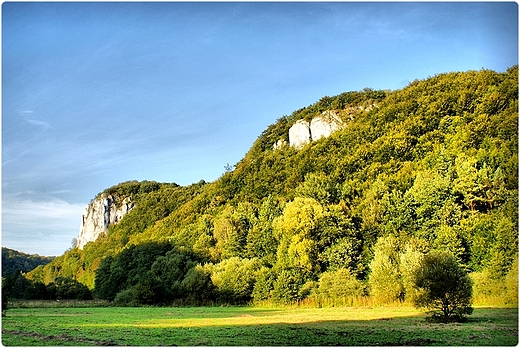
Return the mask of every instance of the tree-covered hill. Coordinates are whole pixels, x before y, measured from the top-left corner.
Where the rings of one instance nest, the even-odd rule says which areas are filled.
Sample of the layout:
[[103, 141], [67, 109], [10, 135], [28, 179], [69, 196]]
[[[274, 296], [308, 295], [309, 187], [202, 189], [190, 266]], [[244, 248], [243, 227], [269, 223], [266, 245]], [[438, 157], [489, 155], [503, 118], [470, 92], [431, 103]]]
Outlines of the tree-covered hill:
[[[173, 184], [143, 183], [124, 183], [110, 189], [124, 196], [129, 185], [136, 189], [136, 207], [117, 224], [109, 228], [107, 235], [86, 245], [83, 250], [71, 249], [50, 264], [29, 273], [29, 280], [48, 284], [60, 276], [76, 279], [93, 290], [95, 296], [125, 304], [149, 304], [268, 301], [286, 303], [308, 299], [318, 303], [368, 295], [374, 299], [388, 301], [413, 299], [414, 291], [410, 278], [421, 256], [432, 250], [450, 251], [473, 279], [476, 294], [513, 297], [517, 278], [518, 232], [518, 70], [516, 66], [502, 73], [487, 70], [440, 74], [424, 80], [417, 80], [398, 91], [376, 91], [369, 89], [323, 98], [316, 103], [280, 118], [263, 132], [235, 168], [211, 183], [202, 182], [185, 187]], [[287, 140], [289, 127], [298, 120], [312, 118], [327, 110], [333, 111], [347, 124], [343, 129], [299, 149], [287, 145], [276, 149], [272, 146], [280, 139]]]
[[12, 274], [18, 271], [23, 272], [28, 272], [40, 265], [44, 265], [52, 261], [55, 257], [50, 257], [42, 256], [34, 254], [28, 254], [4, 247], [2, 247], [2, 277]]

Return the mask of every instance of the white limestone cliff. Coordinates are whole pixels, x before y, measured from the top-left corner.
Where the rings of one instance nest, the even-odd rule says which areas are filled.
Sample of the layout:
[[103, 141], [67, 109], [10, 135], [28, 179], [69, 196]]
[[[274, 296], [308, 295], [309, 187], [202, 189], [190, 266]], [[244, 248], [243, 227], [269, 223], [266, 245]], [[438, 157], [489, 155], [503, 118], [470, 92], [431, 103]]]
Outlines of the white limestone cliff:
[[310, 123], [304, 120], [298, 120], [289, 130], [289, 145], [298, 148], [304, 147], [303, 146], [311, 141], [310, 132]]
[[[289, 128], [289, 145], [299, 149], [306, 144], [320, 139], [320, 138], [329, 136], [343, 127], [344, 123], [334, 111], [325, 111], [320, 115], [315, 117], [309, 122], [303, 120], [299, 120]], [[281, 148], [279, 141], [273, 145], [273, 149]]]
[[104, 234], [110, 225], [116, 224], [130, 211], [134, 208], [134, 204], [129, 197], [123, 199], [120, 203], [116, 204], [116, 197], [103, 194], [92, 201], [86, 208], [82, 218], [76, 246], [81, 249], [89, 242], [94, 241], [102, 234]]
[[334, 132], [342, 128], [343, 124], [341, 120], [334, 112], [330, 111], [325, 111], [320, 115], [312, 119], [310, 123], [310, 131], [312, 140], [316, 141], [323, 137], [328, 137]]

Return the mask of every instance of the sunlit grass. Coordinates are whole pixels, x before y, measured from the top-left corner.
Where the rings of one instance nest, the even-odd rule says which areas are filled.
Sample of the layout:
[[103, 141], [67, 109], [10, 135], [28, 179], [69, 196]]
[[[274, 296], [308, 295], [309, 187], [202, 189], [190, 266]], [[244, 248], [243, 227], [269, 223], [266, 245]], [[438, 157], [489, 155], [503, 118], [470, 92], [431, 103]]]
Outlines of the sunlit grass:
[[161, 313], [163, 316], [172, 316], [166, 319], [162, 318], [155, 318], [147, 320], [140, 319], [132, 322], [98, 323], [70, 324], [71, 327], [110, 327], [175, 328], [182, 328], [217, 326], [241, 326], [275, 324], [297, 324], [336, 321], [361, 320], [361, 321], [416, 316], [424, 316], [421, 312], [409, 307], [395, 309], [391, 308], [380, 309], [352, 308], [318, 309], [267, 309], [241, 308], [239, 312], [234, 308], [212, 309], [210, 317], [206, 317], [207, 312], [189, 309], [190, 313], [202, 316], [198, 317], [183, 318], [183, 309]]

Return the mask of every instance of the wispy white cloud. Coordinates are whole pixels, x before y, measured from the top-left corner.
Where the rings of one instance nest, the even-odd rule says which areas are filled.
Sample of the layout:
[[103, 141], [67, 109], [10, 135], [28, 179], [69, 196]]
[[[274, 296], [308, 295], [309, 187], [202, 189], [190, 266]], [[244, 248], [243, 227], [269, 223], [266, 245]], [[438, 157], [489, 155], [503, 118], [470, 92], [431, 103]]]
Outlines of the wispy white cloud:
[[64, 252], [71, 244], [71, 240], [76, 237], [79, 229], [80, 221], [84, 208], [84, 204], [74, 204], [58, 199], [54, 199], [38, 201], [34, 200], [17, 200], [17, 198], [9, 197], [4, 196], [2, 204], [2, 245], [26, 252], [42, 254], [43, 255], [58, 255]]
[[35, 119], [27, 119], [26, 121], [30, 124], [32, 125], [41, 127], [45, 129], [49, 129], [52, 128], [50, 124], [47, 122]]
[[83, 205], [73, 204], [57, 199], [53, 199], [48, 201], [35, 201], [31, 200], [15, 201], [5, 201], [4, 199], [2, 213], [4, 218], [8, 217], [17, 219], [22, 224], [30, 225], [32, 221], [25, 219], [20, 219], [23, 217], [31, 217], [38, 220], [43, 219], [66, 220], [71, 220], [70, 215], [79, 222], [79, 217], [83, 209]]

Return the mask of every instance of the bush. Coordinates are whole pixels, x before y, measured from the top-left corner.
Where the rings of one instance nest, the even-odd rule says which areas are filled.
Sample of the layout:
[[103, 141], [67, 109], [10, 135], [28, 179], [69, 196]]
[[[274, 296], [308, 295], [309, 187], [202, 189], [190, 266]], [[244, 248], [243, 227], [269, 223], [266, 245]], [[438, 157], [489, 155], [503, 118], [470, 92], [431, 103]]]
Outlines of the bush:
[[256, 280], [256, 274], [261, 267], [259, 259], [241, 259], [236, 257], [225, 260], [218, 264], [214, 265], [206, 265], [211, 272], [211, 280], [216, 289], [219, 301], [226, 303], [230, 303], [239, 304], [248, 302], [251, 298], [252, 293]]
[[128, 288], [128, 289], [121, 291], [120, 292], [116, 294], [114, 301], [115, 305], [125, 307], [135, 307], [139, 305], [136, 294], [134, 288]]
[[505, 278], [506, 293], [505, 300], [508, 304], [518, 307], [518, 254], [511, 268]]
[[419, 293], [414, 301], [414, 305], [419, 308], [425, 308], [430, 310], [434, 319], [444, 322], [456, 321], [460, 321], [464, 320], [464, 315], [470, 315], [473, 310], [471, 305], [472, 295], [472, 281], [465, 271], [459, 266], [456, 259], [452, 254], [445, 252], [434, 252], [427, 253], [423, 260], [415, 275], [415, 284], [419, 289]]
[[363, 283], [357, 279], [346, 269], [339, 269], [332, 272], [331, 271], [323, 273], [320, 277], [318, 285], [312, 296], [318, 302], [320, 306], [326, 305], [339, 306], [349, 306], [354, 304], [355, 300], [361, 298], [364, 294], [365, 289]]
[[488, 269], [478, 272], [472, 272], [470, 276], [473, 286], [473, 297], [474, 303], [480, 304], [488, 304], [499, 305], [504, 302], [503, 300], [506, 292], [504, 280], [500, 278], [493, 277], [493, 276]]

